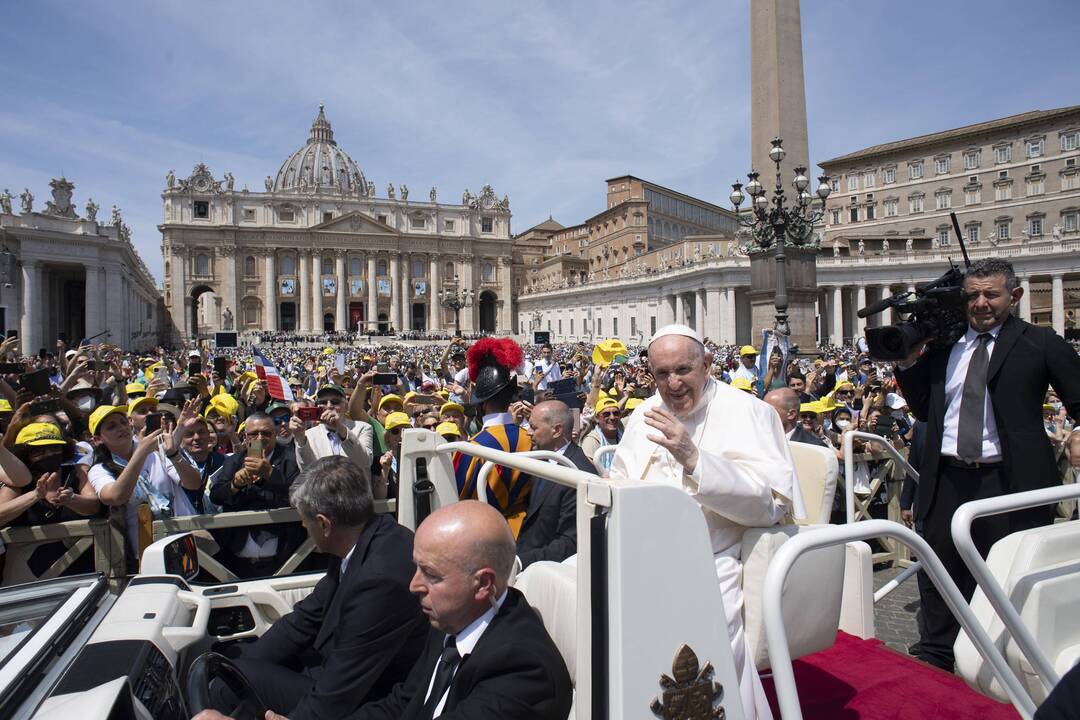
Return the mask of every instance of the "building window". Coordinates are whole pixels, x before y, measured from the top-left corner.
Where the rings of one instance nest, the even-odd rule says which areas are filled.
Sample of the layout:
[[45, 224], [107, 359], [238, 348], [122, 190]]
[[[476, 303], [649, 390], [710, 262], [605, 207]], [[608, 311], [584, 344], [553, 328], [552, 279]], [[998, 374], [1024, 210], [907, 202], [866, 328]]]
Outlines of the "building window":
[[421, 278], [425, 277], [424, 266], [425, 264], [423, 260], [413, 260], [412, 263], [412, 278]]
[[1011, 145], [1002, 145], [994, 148], [994, 161], [998, 164], [1011, 162]]
[[295, 275], [295, 257], [290, 254], [281, 257], [281, 262], [280, 273], [283, 275], [290, 276]]
[[888, 217], [894, 217], [898, 215], [898, 206], [899, 204], [897, 199], [889, 199], [884, 202], [885, 216]]
[[1063, 152], [1077, 150], [1080, 146], [1080, 131], [1074, 131], [1070, 132], [1064, 133], [1061, 136], [1061, 151]]
[[865, 205], [865, 219], [869, 221], [875, 219], [876, 209], [875, 211], [876, 206], [871, 204]]
[[851, 206], [849, 209], [849, 222], [856, 223], [859, 221], [859, 211], [857, 206]]
[[950, 230], [946, 227], [942, 227], [938, 229], [937, 236], [938, 244], [943, 247], [950, 245]]
[[618, 337], [619, 330], [618, 329], [618, 317], [612, 319], [612, 336]]
[[209, 205], [208, 201], [194, 201], [193, 208], [194, 218], [199, 219], [207, 219], [209, 215]]
[[1030, 218], [1028, 222], [1028, 232], [1030, 237], [1038, 237], [1043, 235], [1043, 222], [1042, 218], [1035, 217], [1037, 218]]
[[384, 214], [381, 214], [377, 216], [377, 221], [382, 224], [387, 225], [388, 225], [388, 216]]
[[482, 282], [494, 282], [494, 268], [491, 263], [485, 262], [482, 266]]
[[253, 277], [257, 275], [255, 257], [249, 256], [245, 258], [244, 273], [246, 277]]
[[444, 220], [444, 232], [453, 232], [455, 229], [455, 221], [451, 219], [452, 220]]
[[996, 226], [997, 240], [1002, 241], [1009, 240], [1011, 237], [1011, 222], [1007, 221], [999, 221]]
[[833, 178], [830, 180], [830, 184], [832, 192], [839, 192], [840, 188], [839, 178]]
[[980, 225], [970, 225], [966, 227], [967, 235], [967, 242], [971, 244], [977, 244], [980, 240]]
[[489, 233], [493, 232], [493, 217], [483, 217], [481, 220], [481, 231], [485, 233]]
[[1080, 173], [1072, 172], [1074, 173], [1064, 174], [1062, 176], [1062, 190], [1074, 190], [1080, 188]]
[[847, 177], [847, 189], [849, 192], [858, 190], [858, 177], [855, 175], [851, 175]]
[[279, 221], [284, 222], [295, 222], [295, 214], [293, 210], [281, 209], [283, 210], [279, 210], [278, 215]]
[[203, 253], [199, 253], [196, 257], [195, 262], [195, 275], [206, 276], [210, 274], [209, 263], [209, 256]]
[[1011, 183], [1003, 183], [995, 185], [995, 200], [1000, 201], [1011, 200], [1011, 191], [1012, 187]]
[[334, 263], [333, 259], [329, 258], [323, 258], [321, 261], [321, 275], [334, 275]]
[[363, 262], [361, 258], [353, 257], [349, 261], [349, 275], [355, 277], [359, 277], [363, 275]]
[[426, 228], [426, 218], [421, 215], [411, 215], [410, 218], [410, 228], [415, 229], [422, 229]]
[[838, 207], [831, 210], [832, 223], [830, 224], [836, 225], [840, 224], [841, 220], [841, 211]]
[[1040, 138], [1027, 141], [1026, 146], [1026, 153], [1028, 158], [1036, 158], [1042, 156], [1044, 152], [1044, 139]]
[[1026, 184], [1026, 195], [1029, 196], [1042, 195], [1045, 191], [1045, 180], [1041, 178], [1037, 179], [1028, 180]]
[[964, 154], [965, 170], [971, 170], [979, 168], [980, 162], [980, 155], [979, 151], [972, 151]]
[[378, 259], [376, 262], [376, 276], [387, 276], [387, 261], [384, 259]]
[[936, 174], [945, 174], [949, 173], [950, 167], [950, 156], [944, 156], [935, 158], [935, 170]]
[[244, 208], [242, 212], [243, 212], [243, 219], [246, 221], [255, 221], [255, 210], [252, 208]]
[[920, 195], [909, 196], [909, 212], [913, 214], [923, 212], [924, 208], [924, 196]]
[[935, 194], [936, 208], [938, 210], [950, 209], [951, 205], [951, 191], [946, 192], [939, 192]]
[[864, 188], [871, 188], [875, 187], [876, 178], [875, 177], [875, 173], [871, 171], [863, 174], [863, 184]]
[[970, 205], [979, 204], [981, 201], [981, 189], [977, 188], [965, 190], [965, 204]]
[[909, 179], [914, 180], [922, 178], [923, 174], [923, 165], [922, 161], [917, 161], [909, 164]]
[[322, 222], [325, 223], [330, 221], [334, 218], [333, 212], [322, 212]]
[[1069, 233], [1076, 232], [1080, 226], [1080, 218], [1075, 210], [1071, 212], [1067, 212], [1062, 215], [1063, 221], [1063, 231]]
[[644, 225], [644, 217], [642, 213], [634, 213], [634, 225], [639, 227]]
[[886, 184], [891, 184], [895, 182], [896, 171], [896, 167], [890, 167], [883, 170], [883, 182]]

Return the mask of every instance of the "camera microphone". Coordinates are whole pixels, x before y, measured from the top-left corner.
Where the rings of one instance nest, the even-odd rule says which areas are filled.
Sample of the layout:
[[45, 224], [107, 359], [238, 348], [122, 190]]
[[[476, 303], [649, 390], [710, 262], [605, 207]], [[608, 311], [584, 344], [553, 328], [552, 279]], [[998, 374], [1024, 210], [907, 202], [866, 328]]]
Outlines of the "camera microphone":
[[877, 302], [862, 308], [857, 311], [857, 316], [860, 318], [864, 318], [882, 312], [892, 306], [893, 297], [885, 297]]

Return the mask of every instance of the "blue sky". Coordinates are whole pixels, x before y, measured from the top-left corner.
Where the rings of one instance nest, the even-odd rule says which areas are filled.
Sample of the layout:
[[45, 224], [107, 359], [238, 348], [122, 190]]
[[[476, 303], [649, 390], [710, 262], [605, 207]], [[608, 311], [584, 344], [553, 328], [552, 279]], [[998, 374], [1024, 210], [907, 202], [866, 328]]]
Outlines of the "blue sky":
[[[75, 183], [79, 212], [89, 195], [104, 208], [119, 204], [148, 266], [160, 280], [160, 193], [169, 168], [185, 177], [199, 160], [256, 190], [305, 139], [319, 102], [324, 102], [338, 141], [383, 192], [390, 181], [424, 197], [433, 184], [447, 200], [489, 182], [500, 196], [509, 193], [515, 232], [553, 216], [565, 224], [577, 223], [604, 208], [604, 179], [628, 172], [725, 206], [730, 183], [749, 169], [749, 0], [645, 2], [217, 2], [6, 2], [0, 30], [0, 183], [17, 194], [28, 185], [43, 207], [49, 179], [63, 173]], [[1080, 104], [1080, 75], [1074, 51], [1080, 22], [1075, 2], [803, 0], [802, 11], [811, 161], [823, 160], [873, 144], [1030, 110]]]

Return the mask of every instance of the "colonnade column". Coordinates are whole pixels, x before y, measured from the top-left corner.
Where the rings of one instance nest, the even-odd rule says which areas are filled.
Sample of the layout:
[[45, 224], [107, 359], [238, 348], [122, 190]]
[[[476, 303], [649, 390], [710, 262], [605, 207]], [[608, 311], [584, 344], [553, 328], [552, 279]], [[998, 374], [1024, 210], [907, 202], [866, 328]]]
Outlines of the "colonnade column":
[[41, 295], [41, 267], [38, 261], [24, 261], [22, 267], [22, 319], [20, 333], [22, 340], [22, 353], [26, 356], [30, 356], [37, 352], [39, 346], [38, 339], [42, 316]]
[[1019, 302], [1019, 317], [1027, 322], [1031, 322], [1031, 297], [1030, 278], [1026, 276], [1020, 279], [1020, 286], [1023, 292]]
[[335, 249], [336, 259], [335, 263], [337, 296], [335, 326], [335, 332], [349, 331], [348, 312], [348, 301], [349, 291], [346, 273], [346, 251], [342, 249]]
[[703, 337], [707, 334], [705, 330], [706, 326], [705, 319], [706, 310], [705, 295], [705, 290], [694, 290], [695, 310], [695, 321], [694, 328], [697, 333]]
[[323, 310], [322, 287], [321, 279], [322, 275], [322, 256], [317, 250], [313, 252], [311, 260], [311, 277], [312, 281], [311, 296], [312, 307], [310, 332], [319, 333], [323, 331]]
[[100, 268], [97, 264], [87, 265], [85, 267], [85, 289], [84, 293], [85, 315], [84, 336], [90, 338], [101, 332], [101, 315]]
[[364, 316], [365, 320], [364, 331], [371, 333], [377, 328], [378, 313], [376, 280], [375, 276], [376, 270], [376, 259], [373, 253], [369, 253], [367, 257], [367, 274], [366, 278], [367, 298], [367, 303]]
[[716, 342], [722, 342], [721, 338], [723, 334], [721, 327], [721, 292], [719, 288], [710, 288], [704, 292], [705, 295], [706, 321], [701, 324], [701, 333], [704, 337], [708, 337]]
[[[119, 324], [117, 315], [121, 305], [121, 274], [117, 265], [105, 265], [105, 306], [110, 310], [103, 319], [102, 326], [98, 331], [108, 330], [111, 334], [110, 341], [123, 347], [122, 329]], [[211, 302], [213, 296], [211, 293], [206, 293], [201, 296], [201, 303]], [[35, 294], [34, 299], [36, 304], [40, 296]], [[194, 323], [197, 327], [198, 322], [197, 317]], [[27, 316], [24, 311], [24, 324]], [[188, 298], [187, 302], [192, 302]]]
[[440, 275], [439, 256], [434, 254], [430, 256], [429, 271], [429, 277], [430, 281], [428, 291], [429, 315], [428, 332], [439, 332], [442, 330], [441, 323], [441, 307], [439, 301], [439, 292], [442, 286]]
[[311, 323], [310, 291], [308, 287], [311, 281], [311, 259], [308, 252], [302, 250], [298, 253], [299, 259], [296, 293], [300, 308], [298, 330], [305, 333], [310, 331]]
[[737, 343], [737, 316], [736, 291], [733, 286], [729, 286], [725, 292], [725, 301], [726, 335], [723, 342], [730, 343]]
[[264, 263], [264, 309], [262, 323], [263, 329], [273, 331], [277, 330], [277, 313], [276, 290], [277, 286], [275, 253], [272, 249], [266, 252]]
[[[857, 286], [857, 291], [855, 307], [855, 312], [860, 309], [866, 306], [866, 286], [861, 284]], [[867, 323], [866, 319], [856, 316], [856, 331], [857, 339], [864, 336]]]
[[832, 344], [839, 345], [843, 343], [843, 288], [840, 286], [833, 286], [831, 294], [831, 311], [830, 334], [830, 341]]
[[668, 325], [675, 323], [675, 296], [671, 295], [663, 295], [660, 297], [659, 314], [658, 321], [659, 325], [658, 330]]
[[1065, 329], [1065, 318], [1063, 274], [1057, 273], [1052, 275], [1052, 288], [1051, 307], [1052, 327], [1057, 334], [1064, 337]]
[[391, 295], [390, 300], [390, 323], [394, 331], [400, 332], [402, 328], [400, 313], [400, 301], [399, 301], [401, 290], [400, 265], [399, 253], [391, 250], [390, 258]]

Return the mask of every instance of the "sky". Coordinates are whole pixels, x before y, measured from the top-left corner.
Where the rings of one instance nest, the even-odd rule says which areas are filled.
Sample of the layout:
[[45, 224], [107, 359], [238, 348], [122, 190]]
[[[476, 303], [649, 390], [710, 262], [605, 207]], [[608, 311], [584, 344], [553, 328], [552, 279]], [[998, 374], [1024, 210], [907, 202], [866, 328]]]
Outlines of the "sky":
[[[205, 162], [217, 179], [232, 171], [238, 188], [258, 189], [304, 141], [321, 102], [339, 143], [384, 196], [387, 183], [406, 184], [420, 198], [433, 186], [450, 202], [486, 183], [510, 199], [515, 233], [552, 217], [566, 225], [577, 224], [605, 208], [605, 179], [628, 173], [726, 207], [731, 182], [744, 176], [750, 166], [750, 0], [534, 2], [205, 2], [198, 0], [70, 2], [5, 3], [0, 30], [0, 184], [16, 195], [29, 186], [40, 209], [49, 197], [49, 180], [62, 174], [74, 183], [80, 215], [89, 196], [102, 207], [100, 218], [118, 204], [142, 258], [160, 282], [162, 191], [168, 170], [187, 178], [196, 162]], [[1080, 76], [1074, 50], [1080, 16], [1073, 1], [940, 0], [803, 0], [802, 28], [811, 163], [884, 142], [1032, 110], [1080, 104]]]

